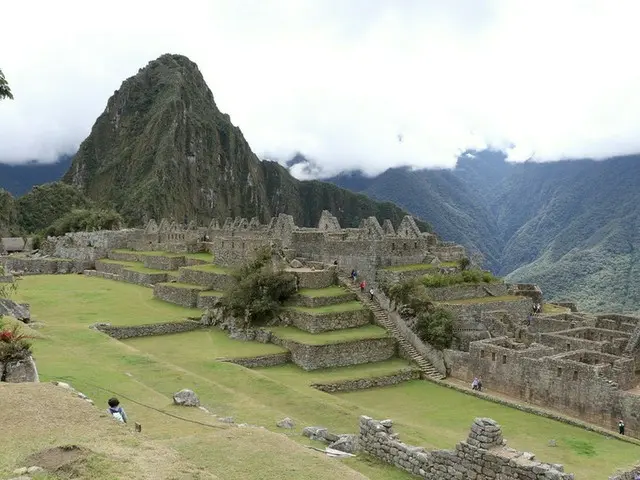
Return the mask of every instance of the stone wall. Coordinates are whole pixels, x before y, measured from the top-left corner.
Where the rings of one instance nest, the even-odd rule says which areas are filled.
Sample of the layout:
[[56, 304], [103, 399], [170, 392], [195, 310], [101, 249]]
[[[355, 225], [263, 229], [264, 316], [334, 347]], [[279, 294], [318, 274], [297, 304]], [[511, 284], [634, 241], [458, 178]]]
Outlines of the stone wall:
[[216, 308], [221, 296], [215, 295], [203, 295], [202, 292], [198, 294], [197, 308], [204, 309], [212, 309]]
[[143, 325], [129, 326], [113, 326], [109, 324], [95, 324], [93, 328], [114, 338], [120, 340], [130, 338], [149, 336], [172, 334], [186, 332], [205, 328], [205, 326], [197, 321], [185, 320], [186, 321], [160, 323]]
[[371, 311], [364, 309], [342, 312], [314, 313], [293, 309], [286, 309], [279, 315], [284, 325], [293, 325], [302, 330], [312, 333], [317, 333], [348, 328], [359, 327], [371, 323], [372, 317]]
[[476, 418], [466, 441], [459, 442], [453, 450], [438, 450], [428, 451], [423, 448], [408, 445], [401, 442], [392, 427], [392, 420], [377, 421], [367, 416], [360, 416], [359, 448], [373, 456], [421, 478], [432, 480], [470, 479], [479, 480], [535, 480], [573, 480], [574, 475], [565, 473], [562, 465], [537, 462], [533, 454], [518, 452], [505, 446], [500, 425], [491, 419], [483, 418]]
[[219, 291], [223, 291], [232, 286], [235, 282], [234, 277], [228, 274], [184, 267], [179, 269], [179, 280], [180, 282], [202, 286], [208, 289]]
[[33, 357], [30, 355], [25, 358], [4, 362], [0, 362], [0, 381], [12, 383], [39, 382], [39, 377], [36, 365]]
[[324, 368], [339, 367], [383, 361], [394, 357], [397, 351], [395, 339], [391, 338], [365, 339], [329, 344], [314, 345], [310, 344], [304, 344], [291, 340], [281, 339], [275, 335], [271, 335], [271, 342], [285, 348], [291, 352], [292, 361], [305, 370], [312, 370]]
[[494, 301], [488, 302], [466, 303], [461, 304], [455, 303], [441, 302], [442, 306], [453, 313], [458, 320], [466, 319], [481, 322], [483, 321], [483, 317], [488, 312], [505, 312], [512, 323], [525, 323], [532, 309], [532, 300], [526, 297], [522, 297], [511, 301]]
[[168, 270], [166, 271], [176, 270], [185, 265], [185, 257], [181, 256], [152, 255], [151, 255], [146, 254], [140, 256], [144, 267], [157, 270]]
[[198, 287], [180, 286], [170, 283], [162, 283], [154, 285], [153, 292], [154, 297], [167, 302], [190, 308], [194, 308], [198, 306], [198, 294], [204, 290]]
[[294, 274], [298, 279], [298, 287], [302, 289], [306, 288], [309, 289], [317, 289], [329, 287], [337, 283], [337, 277], [336, 268], [330, 267], [323, 270], [316, 270], [296, 269], [290, 268], [286, 270]]
[[62, 274], [81, 273], [87, 269], [92, 269], [95, 262], [86, 260], [72, 260], [53, 258], [23, 257], [16, 257], [10, 256], [3, 259], [4, 267], [7, 272], [18, 272], [24, 275], [49, 274]]
[[297, 306], [309, 308], [315, 308], [338, 304], [356, 300], [357, 298], [355, 294], [345, 291], [343, 295], [313, 297], [302, 295], [297, 295], [291, 299], [291, 304]]
[[609, 477], [609, 480], [636, 480], [640, 474], [640, 464], [628, 470], [620, 472], [614, 475]]
[[92, 261], [105, 257], [108, 251], [112, 249], [126, 248], [128, 244], [140, 237], [142, 231], [138, 229], [126, 229], [114, 231], [76, 232], [68, 233], [61, 237], [48, 237], [43, 243], [40, 251], [59, 258], [65, 258], [73, 260]]
[[233, 363], [248, 368], [260, 368], [281, 365], [291, 362], [291, 356], [290, 352], [283, 352], [285, 353], [269, 354], [255, 357], [231, 358], [219, 360], [229, 363]]
[[421, 373], [419, 369], [406, 369], [406, 370], [387, 375], [365, 378], [337, 381], [330, 383], [317, 383], [311, 384], [311, 387], [327, 393], [346, 392], [386, 386], [396, 385], [403, 382], [413, 380], [417, 380], [421, 378]]
[[[621, 389], [633, 386], [634, 370], [634, 360], [586, 350], [579, 350], [558, 354], [553, 348], [535, 344], [529, 347], [504, 337], [494, 339], [472, 342], [468, 353], [447, 351], [446, 357], [451, 376], [470, 383], [474, 377], [481, 377], [486, 388], [544, 407], [551, 405], [558, 411], [577, 416], [586, 421], [610, 428], [614, 427], [622, 409], [629, 408], [632, 400], [631, 396], [623, 402]], [[624, 417], [628, 424], [630, 433], [640, 423], [633, 417]], [[635, 435], [640, 435], [637, 429]]]
[[507, 288], [506, 284], [500, 283], [482, 283], [473, 285], [464, 284], [445, 287], [427, 288], [429, 298], [435, 301], [441, 302], [450, 300], [465, 299], [493, 296], [503, 296], [507, 294]]

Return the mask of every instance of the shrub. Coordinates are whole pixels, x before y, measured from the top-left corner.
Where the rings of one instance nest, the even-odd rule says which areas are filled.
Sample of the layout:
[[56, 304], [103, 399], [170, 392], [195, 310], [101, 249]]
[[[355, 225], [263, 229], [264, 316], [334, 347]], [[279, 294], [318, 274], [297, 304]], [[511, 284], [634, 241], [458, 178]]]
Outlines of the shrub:
[[447, 310], [440, 308], [435, 308], [429, 311], [420, 313], [417, 317], [415, 329], [419, 337], [424, 341], [430, 344], [435, 348], [442, 350], [451, 346], [453, 339], [453, 314]]
[[272, 249], [266, 248], [258, 251], [253, 259], [233, 274], [238, 281], [226, 291], [220, 302], [225, 317], [233, 317], [244, 322], [246, 326], [257, 326], [276, 318], [286, 300], [296, 293], [296, 277], [291, 273], [285, 271], [272, 261], [273, 255]]
[[119, 213], [112, 210], [88, 209], [76, 209], [67, 213], [43, 230], [43, 236], [61, 236], [69, 232], [100, 230], [108, 230], [121, 228], [123, 225], [123, 220]]
[[471, 260], [467, 257], [463, 257], [458, 261], [458, 265], [460, 270], [463, 271], [467, 270], [467, 268], [469, 268], [471, 264]]
[[476, 269], [469, 269], [451, 274], [436, 273], [434, 274], [428, 274], [422, 277], [422, 283], [425, 287], [430, 288], [443, 287], [462, 284], [468, 284], [491, 283], [499, 281], [499, 278], [495, 277], [489, 272]]
[[5, 362], [23, 359], [31, 355], [31, 344], [28, 340], [34, 337], [23, 334], [20, 329], [20, 325], [14, 325], [13, 327], [7, 328], [0, 326], [0, 361]]

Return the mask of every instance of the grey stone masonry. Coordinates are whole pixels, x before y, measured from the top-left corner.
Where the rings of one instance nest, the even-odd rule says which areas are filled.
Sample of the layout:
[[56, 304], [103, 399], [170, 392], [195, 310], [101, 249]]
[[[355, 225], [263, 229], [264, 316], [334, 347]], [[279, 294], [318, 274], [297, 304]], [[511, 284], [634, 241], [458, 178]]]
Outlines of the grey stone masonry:
[[407, 381], [413, 380], [417, 380], [421, 378], [421, 371], [417, 368], [409, 368], [392, 374], [366, 378], [352, 379], [340, 381], [336, 381], [332, 383], [317, 383], [311, 384], [311, 387], [321, 391], [330, 393], [341, 392], [346, 392], [366, 389], [394, 385]]
[[172, 334], [197, 330], [206, 328], [206, 326], [196, 321], [190, 320], [183, 320], [185, 321], [159, 323], [155, 324], [128, 326], [113, 326], [109, 324], [94, 324], [92, 328], [119, 340], [123, 339], [150, 336]]
[[423, 479], [436, 480], [449, 480], [453, 479], [466, 480], [573, 480], [575, 475], [564, 473], [562, 465], [537, 462], [533, 454], [520, 452], [504, 446], [501, 428], [495, 421], [487, 418], [476, 418], [472, 425], [468, 439], [457, 444], [454, 450], [438, 450], [428, 451], [423, 448], [407, 445], [401, 442], [393, 431], [393, 422], [389, 420], [377, 421], [367, 416], [361, 416], [358, 443], [361, 450], [377, 458]]
[[153, 293], [154, 297], [167, 302], [190, 308], [194, 308], [197, 307], [199, 293], [205, 290], [201, 287], [195, 286], [190, 286], [171, 283], [161, 283], [154, 285]]

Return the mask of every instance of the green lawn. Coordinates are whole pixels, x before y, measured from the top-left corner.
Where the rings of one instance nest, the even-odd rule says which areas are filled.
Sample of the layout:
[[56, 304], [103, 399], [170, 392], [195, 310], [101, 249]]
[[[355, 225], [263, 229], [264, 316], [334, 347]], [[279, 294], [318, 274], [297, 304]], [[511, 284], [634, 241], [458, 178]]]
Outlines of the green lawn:
[[298, 291], [298, 295], [315, 298], [326, 297], [332, 297], [337, 296], [350, 295], [350, 292], [343, 288], [339, 286], [334, 286], [325, 288], [317, 289], [302, 289]]
[[278, 337], [283, 339], [296, 341], [300, 343], [311, 345], [320, 345], [338, 343], [364, 339], [383, 338], [388, 336], [387, 332], [383, 328], [373, 325], [368, 325], [361, 327], [344, 329], [320, 333], [312, 334], [294, 327], [270, 327], [269, 330], [273, 332]]
[[453, 300], [449, 300], [442, 302], [437, 302], [444, 304], [460, 305], [467, 304], [480, 304], [497, 302], [520, 301], [525, 297], [520, 296], [506, 295], [504, 296], [496, 296], [494, 297], [490, 296], [473, 298]]
[[439, 264], [419, 264], [401, 265], [386, 267], [385, 266], [384, 270], [396, 272], [404, 272], [425, 270], [429, 270], [438, 268], [443, 267], [455, 267], [459, 264], [456, 262], [442, 262]]
[[360, 302], [356, 301], [348, 302], [330, 305], [318, 307], [300, 307], [296, 306], [286, 307], [290, 309], [311, 314], [319, 314], [336, 313], [354, 311], [363, 310], [364, 306]]
[[189, 362], [198, 362], [221, 358], [232, 358], [251, 357], [286, 352], [286, 350], [273, 344], [267, 344], [230, 339], [222, 330], [212, 328], [202, 331], [197, 331], [150, 337], [135, 338], [124, 340], [125, 343], [143, 352], [159, 356], [172, 363], [180, 363], [179, 359], [189, 356]]
[[109, 264], [121, 265], [124, 267], [132, 267], [141, 266], [142, 264], [141, 262], [125, 261], [114, 260], [105, 258], [106, 259], [100, 259], [99, 261], [100, 263]]
[[542, 309], [542, 313], [550, 314], [569, 313], [571, 312], [570, 308], [544, 303]]
[[[466, 437], [473, 419], [478, 416], [489, 416], [502, 424], [510, 446], [534, 453], [541, 461], [563, 463], [567, 472], [574, 472], [580, 480], [605, 479], [617, 468], [629, 466], [640, 458], [640, 447], [479, 399], [422, 381], [409, 382], [393, 387], [334, 395], [303, 387], [305, 381], [319, 375], [339, 379], [345, 370], [306, 372], [286, 366], [256, 371], [214, 360], [216, 347], [209, 332], [193, 332], [187, 335], [204, 335], [196, 341], [168, 343], [164, 350], [155, 346], [153, 354], [87, 328], [94, 322], [106, 322], [119, 325], [177, 320], [192, 310], [153, 300], [151, 290], [139, 286], [77, 275], [26, 276], [20, 282], [17, 300], [30, 303], [33, 318], [46, 324], [39, 332], [48, 338], [34, 341], [34, 352], [42, 381], [64, 378], [103, 406], [114, 391], [150, 406], [203, 422], [213, 421], [199, 410], [172, 407], [171, 395], [184, 387], [195, 390], [203, 405], [218, 415], [235, 417], [235, 421], [262, 425], [273, 431], [283, 432], [274, 423], [287, 415], [296, 421], [295, 432], [284, 432], [302, 445], [308, 442], [298, 433], [306, 425], [321, 425], [340, 433], [357, 432], [358, 416], [364, 414], [380, 419], [392, 418], [402, 441], [427, 447], [454, 448], [456, 443]], [[257, 467], [265, 454], [289, 467], [308, 465], [304, 452], [282, 452], [266, 437], [247, 438], [245, 444], [236, 439], [245, 429], [233, 429], [233, 434], [178, 420], [125, 400], [123, 404], [132, 420], [142, 423], [144, 436], [173, 446], [198, 465], [226, 478], [273, 480], [280, 478], [306, 478], [301, 470], [297, 476], [279, 476], [273, 461], [264, 472]], [[397, 470], [360, 456], [344, 462], [337, 460], [329, 465], [348, 465], [374, 480], [406, 480], [413, 478]], [[0, 449], [0, 466], [14, 461], [10, 448], [5, 452]], [[558, 447], [548, 447], [549, 439], [557, 440]], [[154, 337], [159, 342], [167, 339]]]
[[149, 256], [162, 256], [172, 258], [178, 257], [182, 257], [210, 262], [213, 262], [214, 258], [212, 254], [207, 252], [193, 253], [186, 253], [180, 254], [176, 253], [172, 253], [161, 251], [138, 251], [126, 249], [116, 249], [112, 251], [115, 253], [132, 253]]

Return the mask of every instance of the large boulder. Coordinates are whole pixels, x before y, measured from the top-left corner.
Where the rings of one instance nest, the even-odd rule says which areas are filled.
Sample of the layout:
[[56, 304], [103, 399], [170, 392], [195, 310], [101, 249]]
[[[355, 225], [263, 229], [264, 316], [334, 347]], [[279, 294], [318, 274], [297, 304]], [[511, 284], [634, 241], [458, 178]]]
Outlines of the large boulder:
[[14, 318], [25, 323], [30, 323], [30, 313], [28, 305], [22, 304], [17, 303], [12, 300], [5, 298], [0, 298], [0, 316], [9, 316]]
[[341, 434], [337, 440], [329, 445], [329, 449], [330, 448], [341, 451], [347, 453], [354, 454], [358, 449], [358, 439], [357, 435], [351, 434]]
[[192, 406], [196, 407], [200, 405], [200, 401], [196, 395], [192, 390], [187, 389], [183, 389], [173, 395], [174, 404], [184, 406]]
[[39, 382], [39, 377], [35, 362], [31, 356], [28, 356], [27, 358], [19, 360], [13, 360], [9, 361], [4, 364], [4, 372], [3, 377], [5, 382], [14, 383]]
[[285, 417], [285, 418], [275, 424], [279, 427], [284, 428], [291, 429], [295, 427], [295, 423], [291, 418], [287, 417]]

